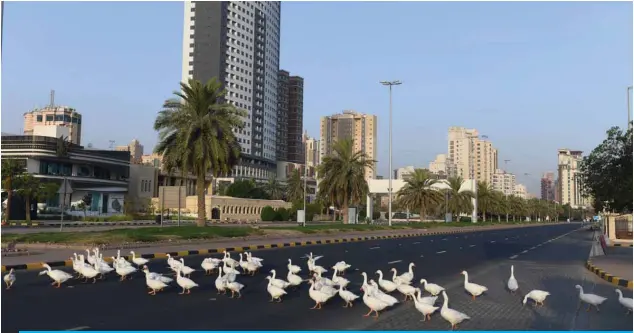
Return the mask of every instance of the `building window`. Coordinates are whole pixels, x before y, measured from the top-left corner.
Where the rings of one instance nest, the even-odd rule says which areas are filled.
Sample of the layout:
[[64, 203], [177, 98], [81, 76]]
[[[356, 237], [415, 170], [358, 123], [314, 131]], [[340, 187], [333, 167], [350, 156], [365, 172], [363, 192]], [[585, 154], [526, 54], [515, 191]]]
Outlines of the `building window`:
[[52, 115], [46, 115], [46, 120], [47, 122], [54, 121], [54, 116]]
[[42, 115], [38, 115], [36, 118], [37, 123], [38, 122], [42, 122], [43, 121], [43, 117]]

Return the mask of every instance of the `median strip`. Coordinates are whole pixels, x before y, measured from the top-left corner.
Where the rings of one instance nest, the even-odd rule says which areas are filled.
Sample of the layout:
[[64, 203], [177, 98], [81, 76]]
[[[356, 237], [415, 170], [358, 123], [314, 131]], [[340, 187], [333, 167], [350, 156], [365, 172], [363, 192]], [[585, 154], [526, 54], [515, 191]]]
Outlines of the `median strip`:
[[617, 286], [624, 287], [629, 289], [633, 289], [633, 281], [614, 276], [597, 267], [592, 264], [592, 261], [588, 260], [586, 263], [586, 268], [601, 278]]

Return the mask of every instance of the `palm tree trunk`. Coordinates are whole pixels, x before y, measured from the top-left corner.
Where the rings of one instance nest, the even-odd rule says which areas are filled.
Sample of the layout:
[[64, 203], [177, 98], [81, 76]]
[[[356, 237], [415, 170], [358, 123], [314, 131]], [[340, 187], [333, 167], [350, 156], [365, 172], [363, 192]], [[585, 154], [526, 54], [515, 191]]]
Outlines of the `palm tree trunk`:
[[205, 176], [204, 172], [200, 172], [197, 176], [197, 185], [196, 189], [197, 195], [197, 208], [198, 212], [196, 220], [196, 225], [203, 228], [206, 224], [206, 220], [205, 216], [206, 212], [205, 201]]
[[31, 203], [30, 196], [26, 195], [28, 196], [25, 196], [26, 212], [26, 222], [29, 223], [31, 222], [30, 203]]
[[5, 221], [8, 222], [10, 221], [11, 204], [13, 195], [12, 184], [12, 179], [8, 178], [6, 182], [7, 188], [7, 204], [5, 212]]
[[421, 223], [426, 222], [424, 221], [425, 215], [425, 211], [426, 211], [424, 206], [422, 206], [421, 205], [420, 210], [419, 214], [420, 216], [419, 218]]

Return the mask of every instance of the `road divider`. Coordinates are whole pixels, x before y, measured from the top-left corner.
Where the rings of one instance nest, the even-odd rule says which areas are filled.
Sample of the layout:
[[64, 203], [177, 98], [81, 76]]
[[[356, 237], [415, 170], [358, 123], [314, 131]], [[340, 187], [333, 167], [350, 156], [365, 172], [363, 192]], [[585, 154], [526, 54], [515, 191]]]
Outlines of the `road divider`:
[[591, 260], [586, 261], [586, 268], [601, 278], [617, 286], [624, 287], [624, 288], [633, 289], [633, 281], [614, 276], [597, 267], [593, 265]]

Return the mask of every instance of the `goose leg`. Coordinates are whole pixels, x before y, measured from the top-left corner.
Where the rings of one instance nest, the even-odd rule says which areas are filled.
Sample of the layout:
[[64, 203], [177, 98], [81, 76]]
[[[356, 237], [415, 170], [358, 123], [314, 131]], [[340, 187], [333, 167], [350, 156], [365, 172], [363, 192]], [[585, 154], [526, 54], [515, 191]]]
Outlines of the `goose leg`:
[[599, 306], [597, 305], [593, 306], [595, 307], [597, 312], [600, 312]]
[[6, 290], [9, 290], [11, 286], [11, 284], [7, 283], [6, 282], [7, 288], [6, 286]]
[[55, 288], [60, 288], [61, 286], [61, 282], [57, 282], [57, 287]]
[[230, 298], [234, 298], [234, 292], [232, 289]]
[[277, 302], [280, 303], [282, 302], [282, 300], [281, 296], [277, 298]]
[[376, 321], [379, 317], [379, 312], [375, 310], [374, 312], [377, 314], [374, 316], [374, 318]]
[[370, 311], [366, 314], [362, 316], [367, 317], [371, 315], [369, 314], [371, 314], [373, 310], [371, 308]]
[[586, 312], [589, 312], [591, 307], [591, 306], [589, 303], [586, 310]]
[[472, 299], [474, 302], [476, 298], [475, 295], [472, 295]]
[[347, 301], [344, 306], [343, 307], [343, 308], [347, 308], [349, 304]]
[[178, 294], [181, 295], [185, 293], [185, 289], [182, 289], [184, 290], [180, 293]]
[[237, 294], [238, 294], [237, 298], [241, 298], [241, 292], [238, 291]]
[[317, 308], [319, 304], [320, 303], [316, 302], [315, 306], [309, 309], [317, 309]]
[[274, 302], [274, 299], [273, 296], [269, 302]]
[[96, 283], [97, 279], [96, 277], [94, 278], [93, 279], [93, 284]]

